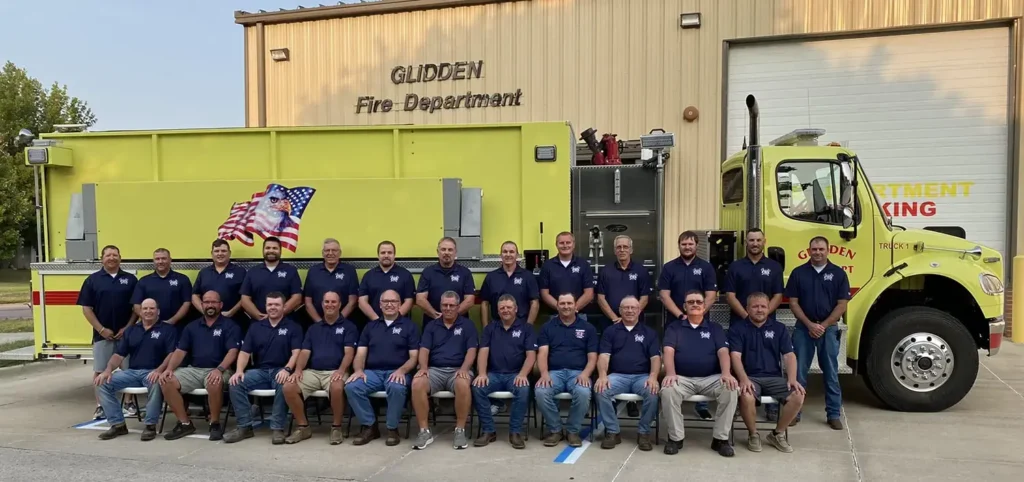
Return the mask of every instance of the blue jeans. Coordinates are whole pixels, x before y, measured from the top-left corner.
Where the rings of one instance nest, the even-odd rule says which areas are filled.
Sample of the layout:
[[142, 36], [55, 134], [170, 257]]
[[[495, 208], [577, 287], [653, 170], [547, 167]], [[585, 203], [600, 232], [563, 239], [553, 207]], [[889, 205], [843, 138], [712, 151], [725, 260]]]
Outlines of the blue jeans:
[[372, 407], [369, 394], [379, 391], [385, 391], [387, 395], [386, 426], [388, 430], [397, 430], [406, 404], [408, 392], [412, 382], [412, 374], [405, 375], [405, 385], [388, 381], [394, 370], [365, 370], [366, 381], [359, 379], [345, 385], [345, 390], [348, 402], [361, 425], [366, 426], [376, 425], [377, 420], [376, 413]]
[[487, 395], [500, 391], [507, 391], [512, 393], [514, 397], [511, 405], [510, 416], [510, 433], [522, 434], [522, 426], [527, 408], [529, 392], [529, 386], [518, 387], [513, 384], [518, 373], [488, 373], [488, 385], [484, 387], [472, 386], [473, 399], [481, 425], [482, 431], [486, 433], [495, 433], [493, 416], [490, 410], [491, 402]]
[[283, 394], [282, 387], [276, 380], [276, 376], [283, 368], [273, 369], [250, 369], [245, 371], [242, 383], [229, 387], [229, 395], [236, 417], [236, 427], [241, 428], [252, 427], [255, 423], [252, 418], [251, 406], [248, 392], [252, 390], [261, 390], [272, 389], [276, 391], [274, 399], [270, 424], [271, 430], [284, 430], [288, 412], [288, 408]]
[[561, 432], [562, 424], [557, 402], [553, 397], [558, 394], [565, 392], [571, 393], [572, 397], [566, 429], [569, 434], [579, 434], [581, 427], [582, 419], [588, 410], [591, 396], [591, 388], [577, 385], [576, 379], [581, 372], [580, 370], [561, 369], [548, 372], [553, 385], [549, 387], [535, 386], [535, 397], [537, 405], [547, 425], [549, 433]]
[[827, 419], [839, 419], [841, 415], [842, 396], [838, 376], [838, 363], [837, 359], [840, 345], [840, 332], [837, 325], [829, 326], [823, 335], [817, 339], [811, 338], [808, 329], [802, 323], [798, 323], [793, 332], [793, 345], [797, 360], [797, 378], [799, 383], [806, 388], [807, 384], [807, 374], [816, 351], [818, 364], [822, 372], [826, 393], [825, 402]]
[[97, 389], [107, 422], [112, 426], [124, 424], [125, 422], [120, 399], [116, 394], [123, 389], [134, 387], [145, 387], [149, 390], [144, 423], [148, 425], [156, 425], [162, 413], [163, 399], [162, 392], [158, 383], [151, 383], [146, 379], [152, 370], [129, 370], [114, 371], [110, 381], [102, 385]]
[[658, 396], [654, 394], [644, 384], [649, 378], [649, 374], [608, 374], [609, 388], [600, 393], [596, 392], [598, 410], [605, 427], [606, 433], [617, 434], [620, 430], [616, 411], [614, 407], [614, 396], [622, 394], [635, 394], [643, 397], [638, 433], [643, 434], [649, 433], [651, 424], [655, 417], [658, 405]]

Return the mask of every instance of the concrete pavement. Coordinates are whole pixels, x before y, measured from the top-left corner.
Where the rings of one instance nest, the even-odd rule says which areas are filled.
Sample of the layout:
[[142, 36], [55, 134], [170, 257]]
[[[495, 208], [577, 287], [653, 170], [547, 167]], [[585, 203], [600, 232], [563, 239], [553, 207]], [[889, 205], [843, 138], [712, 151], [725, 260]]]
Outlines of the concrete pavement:
[[32, 318], [32, 310], [30, 305], [22, 303], [23, 304], [0, 304], [0, 320]]

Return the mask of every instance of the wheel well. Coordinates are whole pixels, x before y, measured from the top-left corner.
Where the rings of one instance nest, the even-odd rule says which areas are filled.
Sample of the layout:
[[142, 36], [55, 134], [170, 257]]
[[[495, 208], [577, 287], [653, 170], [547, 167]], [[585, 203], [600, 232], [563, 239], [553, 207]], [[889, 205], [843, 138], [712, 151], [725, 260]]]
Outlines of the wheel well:
[[916, 305], [932, 307], [949, 313], [962, 323], [972, 334], [979, 350], [988, 346], [988, 328], [983, 314], [970, 292], [957, 282], [947, 277], [935, 275], [919, 275], [906, 278], [885, 290], [875, 302], [867, 314], [861, 335], [861, 339], [869, 342], [862, 345], [858, 362], [858, 371], [865, 369], [868, 356], [871, 348], [870, 337], [877, 324], [887, 313], [903, 307]]

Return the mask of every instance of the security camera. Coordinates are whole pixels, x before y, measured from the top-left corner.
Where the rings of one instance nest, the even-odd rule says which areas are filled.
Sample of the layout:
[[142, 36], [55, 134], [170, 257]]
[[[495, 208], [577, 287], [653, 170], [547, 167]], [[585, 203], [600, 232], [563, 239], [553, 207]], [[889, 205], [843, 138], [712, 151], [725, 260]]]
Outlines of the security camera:
[[18, 134], [16, 138], [16, 144], [18, 147], [22, 147], [30, 145], [35, 137], [35, 135], [28, 129], [21, 129]]

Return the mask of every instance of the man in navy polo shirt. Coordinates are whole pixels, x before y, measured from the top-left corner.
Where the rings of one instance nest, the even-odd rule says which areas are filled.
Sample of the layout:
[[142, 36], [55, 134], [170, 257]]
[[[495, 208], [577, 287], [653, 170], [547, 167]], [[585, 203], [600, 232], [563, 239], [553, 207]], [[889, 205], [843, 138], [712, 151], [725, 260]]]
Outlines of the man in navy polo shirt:
[[634, 263], [631, 258], [633, 250], [633, 240], [627, 235], [618, 235], [613, 242], [617, 263], [603, 266], [599, 273], [597, 283], [597, 294], [598, 304], [605, 316], [614, 323], [622, 322], [622, 316], [619, 312], [620, 303], [627, 295], [638, 299], [641, 314], [647, 305], [652, 290], [650, 274], [642, 263]]
[[[797, 380], [806, 388], [808, 371], [816, 351], [826, 390], [826, 401], [825, 406], [827, 423], [833, 430], [842, 430], [841, 414], [842, 398], [838, 375], [838, 354], [840, 343], [840, 333], [837, 324], [844, 313], [851, 295], [848, 278], [845, 271], [828, 260], [829, 243], [826, 237], [818, 236], [811, 239], [808, 250], [810, 259], [806, 264], [796, 267], [790, 275], [786, 291], [791, 310], [799, 322], [794, 329], [793, 343], [798, 365]], [[798, 413], [796, 421], [801, 419]]]
[[459, 314], [461, 297], [454, 291], [446, 291], [441, 296], [440, 303], [443, 317], [425, 323], [418, 353], [419, 370], [413, 379], [412, 400], [420, 431], [413, 448], [422, 450], [433, 441], [434, 435], [429, 429], [429, 396], [441, 391], [455, 392], [456, 425], [454, 433], [454, 449], [465, 449], [468, 445], [468, 438], [465, 432], [465, 427], [472, 403], [471, 382], [473, 378], [472, 366], [476, 360], [478, 341], [478, 334], [473, 321]]
[[[539, 277], [539, 284], [541, 299], [552, 309], [560, 312], [559, 302], [555, 297], [563, 293], [571, 293], [575, 301], [577, 313], [581, 312], [593, 300], [595, 280], [590, 264], [586, 259], [574, 256], [575, 240], [573, 233], [563, 232], [556, 237], [557, 257], [548, 260], [543, 264]], [[587, 319], [586, 314], [580, 314], [583, 320]]]
[[781, 265], [777, 262], [764, 256], [763, 251], [765, 243], [764, 233], [758, 228], [749, 230], [746, 236], [746, 256], [731, 263], [725, 276], [723, 290], [726, 294], [726, 298], [731, 310], [731, 316], [730, 325], [748, 318], [748, 314], [744, 306], [745, 300], [752, 294], [756, 292], [764, 293], [770, 297], [768, 308], [768, 316], [771, 320], [775, 320], [775, 311], [781, 303], [783, 295], [783, 270]]
[[630, 294], [622, 300], [620, 306], [623, 317], [621, 321], [606, 329], [602, 335], [600, 345], [600, 354], [597, 365], [599, 375], [594, 387], [597, 397], [598, 409], [606, 430], [601, 446], [604, 449], [612, 449], [621, 442], [618, 420], [614, 405], [614, 397], [623, 394], [637, 394], [643, 398], [638, 428], [639, 435], [638, 448], [643, 451], [651, 451], [650, 426], [657, 412], [659, 383], [658, 378], [661, 368], [661, 352], [656, 331], [645, 324], [639, 323], [640, 302]]
[[387, 241], [382, 241], [378, 246], [378, 265], [368, 271], [364, 274], [359, 287], [359, 308], [370, 322], [380, 319], [382, 315], [380, 299], [385, 291], [394, 290], [399, 294], [401, 303], [398, 309], [398, 314], [403, 317], [408, 316], [413, 306], [415, 295], [415, 284], [411, 273], [405, 268], [395, 263], [396, 249], [394, 243]]
[[323, 262], [310, 267], [305, 278], [304, 289], [304, 300], [306, 312], [314, 323], [321, 321], [324, 315], [323, 303], [325, 293], [333, 291], [339, 295], [342, 306], [340, 310], [340, 317], [348, 320], [358, 304], [358, 296], [359, 282], [357, 273], [354, 267], [347, 263], [339, 262], [342, 251], [340, 244], [336, 239], [328, 238], [323, 242], [322, 251]]
[[[266, 238], [263, 243], [263, 263], [249, 269], [242, 285], [241, 290], [243, 308], [254, 322], [267, 319], [269, 315], [266, 311], [266, 301], [271, 293], [279, 293], [283, 295], [285, 300], [280, 312], [281, 317], [290, 316], [303, 302], [301, 280], [297, 269], [291, 264], [281, 260], [281, 244], [279, 238], [271, 236]], [[299, 338], [301, 343], [301, 334]]]
[[598, 347], [597, 330], [577, 313], [577, 302], [571, 293], [565, 293], [558, 296], [558, 315], [552, 317], [542, 328], [538, 342], [538, 363], [540, 377], [536, 384], [535, 393], [536, 402], [548, 427], [549, 432], [544, 440], [544, 445], [549, 447], [557, 445], [563, 438], [562, 424], [555, 395], [566, 392], [570, 393], [572, 397], [566, 429], [568, 444], [572, 447], [581, 447], [582, 441], [579, 434], [583, 417], [589, 407], [591, 396], [591, 377], [596, 366]]
[[472, 273], [469, 269], [456, 262], [457, 250], [456, 241], [450, 237], [444, 237], [439, 242], [437, 248], [439, 262], [424, 269], [420, 276], [415, 298], [417, 304], [423, 311], [423, 326], [426, 327], [428, 322], [442, 317], [440, 306], [442, 295], [449, 290], [461, 295], [462, 300], [458, 308], [458, 315], [466, 315], [471, 307], [475, 305], [475, 284]]
[[249, 318], [242, 309], [241, 296], [241, 288], [246, 276], [246, 268], [231, 262], [231, 251], [229, 243], [223, 239], [217, 239], [212, 242], [211, 251], [212, 264], [200, 270], [193, 285], [192, 298], [192, 304], [201, 314], [206, 312], [202, 299], [208, 291], [216, 291], [223, 306], [222, 315], [233, 320], [238, 326], [240, 330], [239, 336], [244, 336], [249, 324]]
[[517, 318], [516, 298], [510, 294], [504, 294], [496, 302], [500, 320], [484, 327], [478, 355], [478, 375], [473, 384], [474, 403], [481, 423], [482, 434], [473, 444], [479, 448], [497, 440], [488, 395], [498, 391], [510, 391], [513, 396], [510, 413], [509, 442], [516, 450], [525, 448], [523, 437], [523, 423], [528, 406], [529, 386], [528, 377], [535, 365], [537, 345], [533, 328], [521, 318]]
[[[158, 379], [166, 367], [175, 346], [177, 331], [174, 327], [158, 320], [159, 313], [155, 299], [146, 299], [140, 303], [142, 323], [132, 325], [126, 329], [118, 344], [117, 348], [103, 372], [96, 377], [96, 383], [106, 418], [110, 428], [98, 436], [102, 440], [109, 440], [121, 435], [127, 435], [128, 431], [117, 392], [130, 387], [146, 387], [149, 391], [146, 407], [145, 426], [140, 440], [147, 441], [156, 438], [156, 424], [159, 420], [163, 403]], [[128, 369], [114, 372], [121, 364], [125, 357], [129, 358]]]
[[[165, 435], [165, 440], [176, 440], [195, 432], [195, 427], [188, 415], [182, 394], [187, 394], [198, 389], [207, 389], [210, 413], [210, 441], [222, 440], [223, 428], [219, 421], [223, 400], [223, 380], [230, 379], [241, 341], [240, 329], [234, 321], [223, 315], [223, 304], [217, 291], [209, 290], [203, 296], [203, 317], [188, 324], [183, 331], [177, 347], [159, 381], [164, 399], [179, 421], [171, 431]], [[181, 366], [187, 355], [191, 360], [188, 366]]]
[[[784, 408], [778, 419], [776, 427], [765, 439], [783, 453], [792, 453], [793, 449], [788, 441], [787, 428], [800, 410], [804, 401], [805, 390], [797, 380], [797, 364], [787, 326], [768, 317], [769, 303], [768, 295], [758, 292], [748, 295], [746, 310], [750, 319], [744, 323], [731, 324], [728, 335], [732, 367], [738, 378], [740, 395], [739, 406], [742, 418], [748, 430], [748, 449], [760, 453], [762, 446], [756, 423], [756, 401], [763, 396], [771, 397], [783, 404]], [[783, 361], [785, 365], [785, 378], [782, 369]]]
[[295, 372], [284, 386], [284, 395], [298, 426], [285, 441], [292, 445], [313, 436], [306, 416], [304, 400], [309, 398], [314, 392], [321, 390], [328, 392], [333, 418], [329, 441], [331, 445], [341, 444], [343, 439], [342, 419], [345, 412], [344, 381], [347, 377], [354, 358], [359, 336], [355, 324], [340, 315], [342, 297], [337, 292], [329, 291], [322, 295], [323, 320], [309, 327], [299, 355]]
[[[121, 270], [119, 248], [109, 244], [101, 250], [103, 268], [89, 275], [82, 284], [77, 302], [82, 307], [83, 315], [93, 330], [93, 384], [104, 370], [112, 357], [126, 327], [134, 324], [138, 315], [133, 311], [130, 301], [138, 281], [134, 275]], [[94, 413], [94, 420], [106, 418], [97, 390], [95, 394], [97, 406]]]
[[354, 373], [346, 381], [345, 391], [353, 412], [361, 424], [361, 431], [358, 437], [352, 441], [353, 445], [363, 445], [380, 437], [376, 416], [369, 397], [373, 392], [386, 391], [387, 398], [386, 427], [388, 431], [387, 446], [397, 445], [401, 438], [397, 429], [406, 403], [409, 385], [413, 382], [411, 372], [416, 367], [420, 337], [418, 328], [408, 317], [401, 315], [400, 308], [403, 298], [394, 289], [387, 289], [380, 295], [381, 317], [368, 323], [361, 333], [353, 366]]
[[687, 313], [687, 319], [666, 328], [663, 345], [665, 374], [661, 394], [664, 417], [668, 430], [668, 438], [663, 453], [670, 455], [677, 454], [685, 441], [684, 421], [680, 405], [688, 398], [697, 395], [715, 398], [717, 403], [711, 448], [726, 457], [732, 457], [734, 452], [729, 439], [737, 405], [738, 393], [738, 383], [731, 373], [731, 363], [726, 335], [721, 325], [706, 320], [705, 293], [698, 290], [691, 290], [685, 297], [683, 302]]
[[188, 277], [181, 273], [174, 271], [171, 266], [172, 261], [169, 251], [164, 248], [159, 248], [153, 253], [154, 272], [140, 278], [132, 296], [132, 303], [137, 314], [141, 308], [141, 303], [144, 299], [151, 298], [155, 300], [166, 323], [177, 326], [179, 334], [184, 327], [184, 323], [180, 323], [188, 313], [190, 307], [192, 286]]
[[[270, 424], [273, 445], [285, 443], [284, 426], [288, 408], [281, 388], [294, 371], [303, 339], [301, 327], [284, 315], [285, 295], [279, 292], [271, 292], [264, 301], [267, 318], [253, 323], [243, 340], [237, 360], [235, 374], [231, 377], [229, 394], [236, 417], [236, 429], [224, 436], [225, 443], [234, 443], [254, 436], [249, 391], [271, 389], [276, 391]], [[247, 369], [251, 358], [255, 358], [255, 367]]]
[[516, 319], [525, 320], [529, 325], [533, 325], [539, 311], [539, 290], [536, 277], [518, 264], [518, 247], [514, 241], [505, 241], [501, 247], [501, 266], [486, 275], [480, 290], [482, 326], [486, 328], [492, 319], [500, 319], [498, 300], [506, 294], [515, 298], [517, 309]]

